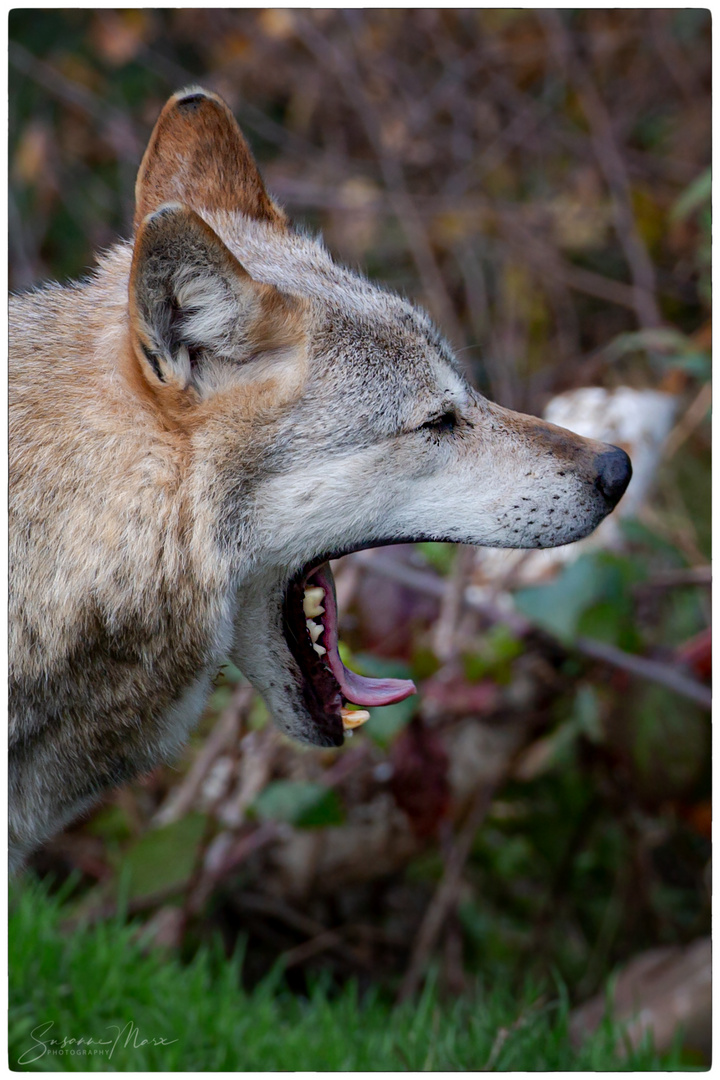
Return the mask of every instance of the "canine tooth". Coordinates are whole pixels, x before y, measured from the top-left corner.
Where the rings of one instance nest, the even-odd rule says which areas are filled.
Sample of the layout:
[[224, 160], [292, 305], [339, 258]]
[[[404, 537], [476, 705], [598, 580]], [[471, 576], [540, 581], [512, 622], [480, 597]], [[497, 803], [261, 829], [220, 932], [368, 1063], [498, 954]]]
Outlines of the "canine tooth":
[[370, 713], [365, 710], [351, 710], [343, 708], [341, 712], [342, 721], [344, 729], [351, 730], [360, 726], [370, 719]]
[[324, 595], [324, 590], [320, 587], [305, 588], [303, 603], [303, 610], [306, 617], [311, 619], [323, 613], [324, 609], [321, 605]]
[[317, 640], [324, 631], [324, 625], [315, 623], [312, 619], [307, 619], [306, 623], [313, 645]]
[[327, 651], [324, 647], [320, 645], [315, 643], [312, 647], [316, 653], [320, 656], [325, 655]]

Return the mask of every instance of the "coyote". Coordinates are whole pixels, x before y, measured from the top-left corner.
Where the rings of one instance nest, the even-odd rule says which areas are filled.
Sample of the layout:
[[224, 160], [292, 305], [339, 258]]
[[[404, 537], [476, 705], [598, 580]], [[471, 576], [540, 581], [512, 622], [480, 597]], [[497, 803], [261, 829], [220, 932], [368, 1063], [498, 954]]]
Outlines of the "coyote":
[[422, 309], [335, 264], [320, 240], [295, 230], [266, 190], [252, 154], [228, 106], [212, 92], [193, 87], [170, 97], [157, 122], [137, 175], [134, 238], [102, 255], [91, 278], [68, 286], [50, 285], [11, 300], [10, 615], [10, 832], [14, 865], [110, 789], [176, 755], [202, 711], [218, 668], [230, 657], [261, 694], [277, 725], [303, 743], [335, 747], [368, 714], [347, 709], [392, 703], [415, 691], [408, 680], [364, 678], [346, 669], [338, 653], [337, 610], [329, 560], [366, 547], [427, 539], [516, 548], [562, 545], [586, 536], [616, 506], [631, 477], [625, 452], [492, 404], [466, 383], [449, 346]]

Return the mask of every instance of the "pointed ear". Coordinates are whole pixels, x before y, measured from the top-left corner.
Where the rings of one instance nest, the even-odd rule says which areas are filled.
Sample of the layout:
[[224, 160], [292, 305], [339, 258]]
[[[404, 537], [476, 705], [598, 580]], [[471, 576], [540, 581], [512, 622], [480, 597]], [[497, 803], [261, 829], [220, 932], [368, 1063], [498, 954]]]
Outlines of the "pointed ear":
[[178, 202], [196, 209], [239, 211], [250, 217], [280, 226], [287, 224], [286, 216], [270, 199], [250, 149], [231, 111], [221, 98], [201, 88], [193, 87], [174, 95], [166, 104], [156, 124], [141, 164], [136, 183], [136, 227], [149, 214], [167, 202]]
[[304, 336], [301, 302], [251, 277], [218, 236], [191, 208], [171, 203], [147, 217], [140, 225], [134, 248], [129, 291], [130, 336], [133, 349], [146, 379], [158, 390], [163, 386], [183, 391], [192, 385], [203, 393], [220, 379], [222, 373], [252, 362], [254, 371], [261, 370], [257, 362], [284, 358], [302, 343]]

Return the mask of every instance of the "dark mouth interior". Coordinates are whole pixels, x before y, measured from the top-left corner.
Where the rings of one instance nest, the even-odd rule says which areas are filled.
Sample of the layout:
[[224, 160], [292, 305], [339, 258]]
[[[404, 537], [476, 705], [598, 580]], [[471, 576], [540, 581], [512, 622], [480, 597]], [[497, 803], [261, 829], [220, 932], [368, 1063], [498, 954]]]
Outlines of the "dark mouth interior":
[[339, 684], [324, 659], [314, 651], [308, 630], [303, 605], [305, 586], [314, 584], [312, 578], [314, 567], [307, 567], [291, 580], [286, 590], [283, 609], [283, 628], [287, 644], [303, 675], [302, 692], [305, 706], [312, 717], [324, 745], [338, 746], [343, 744], [344, 734], [341, 713], [343, 702]]
[[[333, 578], [328, 559], [308, 565], [289, 582], [284, 598], [283, 627], [287, 644], [302, 674], [302, 692], [305, 706], [313, 719], [318, 743], [325, 745], [341, 745], [344, 735], [343, 712], [347, 713], [347, 703], [368, 707], [393, 703], [416, 692], [412, 681], [396, 679], [370, 679], [350, 671], [341, 661], [338, 650], [338, 617]], [[323, 611], [311, 617], [316, 626], [323, 626], [316, 643], [321, 648], [322, 656], [314, 649], [310, 634], [309, 615], [304, 609], [305, 589], [317, 589]]]

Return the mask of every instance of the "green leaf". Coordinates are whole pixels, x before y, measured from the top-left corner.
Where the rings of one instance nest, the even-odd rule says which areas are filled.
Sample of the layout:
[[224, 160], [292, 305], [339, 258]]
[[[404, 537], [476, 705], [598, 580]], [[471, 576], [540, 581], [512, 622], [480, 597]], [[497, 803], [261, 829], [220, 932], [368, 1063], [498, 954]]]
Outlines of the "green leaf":
[[515, 595], [516, 607], [538, 626], [565, 641], [570, 641], [576, 633], [579, 620], [584, 611], [601, 598], [603, 584], [597, 573], [595, 559], [586, 554], [570, 564], [551, 584], [519, 590]]
[[512, 662], [525, 651], [524, 643], [514, 635], [510, 629], [501, 623], [489, 629], [483, 637], [475, 652], [462, 654], [463, 669], [466, 680], [475, 683], [491, 675], [496, 682], [507, 683], [512, 675]]
[[620, 601], [613, 598], [593, 605], [580, 615], [577, 628], [578, 633], [616, 646], [630, 652], [638, 651], [641, 647], [641, 640], [634, 623], [633, 609], [628, 595]]
[[235, 685], [238, 683], [244, 683], [247, 681], [241, 672], [233, 663], [228, 661], [221, 667], [221, 674], [224, 680], [231, 685]]
[[709, 762], [710, 729], [707, 717], [703, 712], [659, 686], [646, 685], [636, 700], [630, 726], [631, 752], [643, 791], [668, 798], [687, 794], [700, 779]]
[[675, 203], [670, 214], [670, 221], [680, 221], [686, 218], [711, 199], [712, 185], [711, 168], [709, 167], [688, 186]]
[[87, 826], [87, 831], [93, 835], [101, 837], [105, 842], [124, 842], [131, 838], [132, 832], [125, 810], [116, 803], [112, 803], [94, 814]]
[[574, 710], [576, 723], [579, 730], [593, 743], [602, 743], [604, 739], [604, 732], [600, 712], [597, 690], [592, 685], [584, 685], [579, 688], [575, 697]]
[[355, 667], [359, 673], [372, 678], [410, 678], [411, 674], [409, 665], [402, 660], [382, 658], [366, 653], [357, 653], [353, 657]]
[[188, 879], [194, 867], [197, 850], [206, 828], [206, 815], [190, 814], [163, 828], [150, 830], [141, 837], [137, 844], [126, 852], [122, 865], [123, 880], [127, 877], [128, 897], [134, 899], [180, 885]]
[[208, 709], [213, 712], [220, 713], [228, 706], [231, 700], [233, 692], [229, 685], [219, 685], [213, 692], [208, 702]]
[[525, 651], [525, 646], [522, 640], [516, 636], [508, 626], [499, 623], [489, 629], [485, 638], [487, 646], [494, 660], [498, 663], [514, 660]]
[[671, 328], [650, 328], [621, 334], [614, 338], [607, 348], [608, 357], [613, 360], [635, 352], [641, 352], [684, 353], [688, 347], [688, 339], [681, 332]]
[[438, 542], [420, 542], [416, 546], [428, 564], [443, 575], [448, 574], [454, 563], [457, 552], [457, 545], [452, 543]]
[[654, 361], [664, 368], [679, 368], [701, 380], [710, 378], [711, 369], [711, 356], [709, 351], [699, 350], [692, 340], [677, 330], [670, 328], [653, 328], [618, 335], [607, 347], [606, 354], [609, 360], [613, 362], [633, 353], [652, 353]]
[[283, 821], [299, 827], [308, 828], [343, 824], [344, 816], [342, 806], [335, 791], [319, 784], [303, 781], [279, 780], [271, 783], [262, 791], [253, 804], [253, 811], [260, 820]]
[[417, 695], [413, 695], [401, 701], [388, 705], [370, 708], [370, 719], [364, 729], [375, 742], [382, 746], [387, 746], [410, 721], [415, 714], [419, 706], [419, 700]]
[[441, 662], [431, 648], [427, 644], [419, 643], [413, 648], [411, 671], [411, 676], [415, 681], [429, 678], [437, 672], [441, 666]]
[[260, 696], [256, 694], [253, 699], [248, 718], [248, 727], [253, 731], [263, 729], [269, 721], [269, 714], [266, 705]]
[[[640, 564], [631, 559], [604, 552], [583, 555], [570, 565], [552, 582], [547, 585], [520, 590], [515, 597], [516, 607], [537, 625], [571, 645], [574, 636], [581, 632], [589, 632], [593, 624], [604, 640], [616, 642], [621, 638], [626, 641], [632, 636], [631, 611], [629, 603], [629, 593], [631, 585], [646, 575]], [[589, 613], [599, 607], [594, 620]]]
[[622, 534], [627, 543], [642, 547], [648, 547], [652, 553], [664, 556], [675, 566], [684, 566], [688, 565], [686, 558], [679, 548], [671, 543], [663, 536], [635, 518], [621, 518], [618, 523]]
[[[700, 381], [709, 380], [712, 368], [712, 360], [710, 352], [705, 352], [694, 350], [688, 350], [680, 354], [669, 355], [660, 358], [660, 362], [663, 368], [679, 368]], [[710, 411], [708, 407], [708, 415]]]

